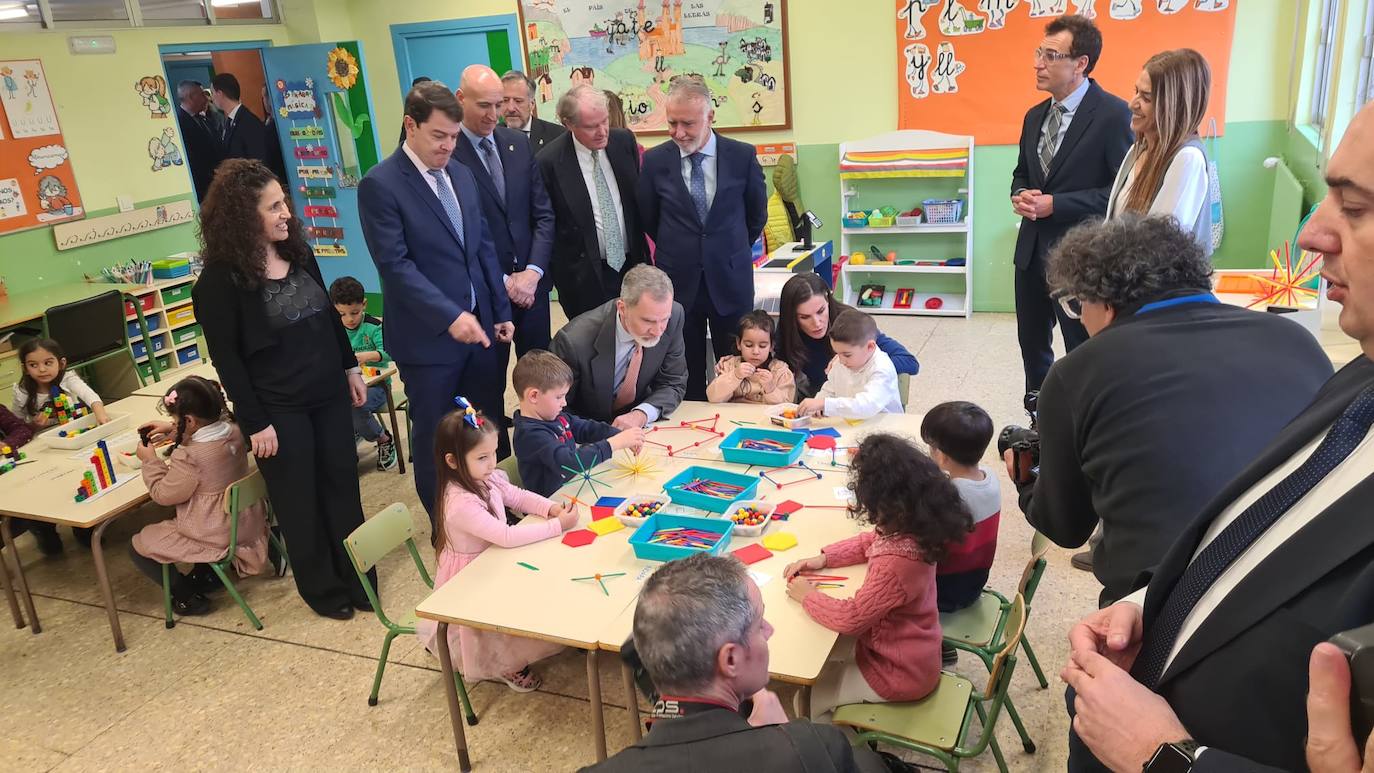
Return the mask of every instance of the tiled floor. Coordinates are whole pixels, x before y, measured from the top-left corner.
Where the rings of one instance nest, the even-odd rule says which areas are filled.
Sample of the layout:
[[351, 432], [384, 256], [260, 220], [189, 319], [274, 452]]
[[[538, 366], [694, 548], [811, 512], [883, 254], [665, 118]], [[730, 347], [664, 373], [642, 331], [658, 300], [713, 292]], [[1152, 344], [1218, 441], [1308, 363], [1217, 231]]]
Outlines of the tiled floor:
[[[89, 554], [63, 530], [68, 552], [61, 558], [43, 559], [27, 536], [18, 541], [45, 630], [40, 636], [12, 628], [0, 612], [0, 771], [155, 770], [456, 770], [457, 764], [436, 662], [412, 639], [399, 639], [393, 647], [378, 707], [365, 703], [383, 630], [371, 615], [339, 623], [314, 616], [300, 601], [290, 580], [246, 580], [239, 586], [266, 626], [255, 633], [235, 606], [220, 595], [215, 613], [163, 629], [159, 592], [136, 572], [122, 551], [140, 525], [166, 515], [150, 507], [116, 522], [107, 535], [113, 583], [128, 645], [126, 653], [114, 653]], [[545, 686], [535, 694], [517, 695], [502, 685], [479, 683], [470, 693], [481, 722], [467, 731], [476, 770], [505, 771], [569, 770], [592, 762], [584, 658], [571, 652], [543, 664]], [[1021, 374], [1012, 316], [988, 314], [965, 320], [883, 317], [880, 325], [918, 354], [923, 372], [913, 380], [910, 412], [918, 413], [945, 399], [971, 399], [987, 408], [997, 424], [1023, 423]], [[1064, 636], [1072, 622], [1094, 607], [1098, 587], [1090, 575], [1069, 568], [1069, 551], [1055, 548], [1027, 630], [1052, 685], [1041, 691], [1023, 660], [1013, 680], [1012, 695], [1039, 749], [1034, 755], [1024, 753], [1009, 722], [999, 721], [997, 735], [1013, 771], [1062, 770], [1067, 726], [1058, 674], [1065, 658]], [[1031, 535], [1004, 481], [1004, 516], [992, 586], [1013, 590], [1026, 560]], [[410, 476], [375, 472], [370, 453], [359, 465], [365, 510], [372, 513], [395, 501], [407, 503], [422, 521]], [[385, 603], [392, 609], [423, 598], [423, 587], [408, 557], [397, 554], [380, 567]], [[608, 658], [602, 667], [608, 743], [612, 751], [632, 742], [617, 666]], [[976, 681], [986, 678], [981, 665], [965, 657], [958, 669]], [[987, 754], [963, 769], [995, 770]]]

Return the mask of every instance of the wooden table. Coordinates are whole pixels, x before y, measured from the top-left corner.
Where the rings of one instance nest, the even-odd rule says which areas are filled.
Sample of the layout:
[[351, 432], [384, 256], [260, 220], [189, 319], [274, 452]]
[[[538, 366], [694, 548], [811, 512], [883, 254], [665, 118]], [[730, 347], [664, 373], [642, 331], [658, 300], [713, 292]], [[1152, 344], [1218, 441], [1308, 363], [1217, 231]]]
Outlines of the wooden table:
[[11, 295], [0, 299], [0, 330], [24, 323], [41, 319], [48, 308], [83, 300], [115, 290], [128, 294], [146, 287], [142, 285], [128, 284], [78, 282], [59, 284]]
[[[91, 547], [99, 587], [107, 612], [116, 650], [122, 652], [126, 649], [107, 572], [102, 541], [105, 530], [115, 519], [148, 501], [150, 496], [139, 472], [116, 466], [115, 479], [128, 481], [94, 499], [80, 503], [74, 502], [73, 493], [89, 464], [81, 451], [49, 447], [41, 435], [23, 448], [30, 460], [0, 477], [0, 537], [12, 562], [15, 579], [33, 634], [41, 633], [41, 627], [12, 535], [10, 519], [17, 517], [77, 528], [93, 528]], [[157, 412], [158, 398], [146, 396], [133, 396], [107, 405], [107, 411], [112, 417], [128, 414], [128, 422], [114, 437], [135, 429], [144, 422], [162, 418]]]
[[[599, 760], [607, 756], [596, 651], [617, 651], [630, 632], [635, 601], [644, 578], [661, 563], [637, 560], [627, 542], [634, 529], [626, 528], [598, 539], [586, 547], [570, 548], [554, 539], [515, 549], [488, 548], [455, 579], [441, 587], [417, 607], [417, 616], [438, 622], [441, 642], [452, 624], [558, 643], [586, 651], [594, 750]], [[800, 545], [749, 567], [768, 579], [760, 585], [768, 619], [776, 630], [771, 646], [770, 673], [776, 678], [806, 686], [814, 683], [838, 636], [811, 620], [798, 605], [788, 600], [781, 572], [788, 562], [817, 553], [824, 545], [857, 533], [861, 527], [841, 510], [812, 508], [794, 513], [787, 522], [773, 522], [763, 535], [785, 530], [797, 536]], [[623, 478], [615, 467], [606, 463], [597, 468], [599, 477], [612, 484], [602, 494], [617, 496], [660, 492], [663, 481], [690, 465], [700, 464], [738, 471], [761, 469], [723, 462], [716, 441], [668, 457], [664, 448], [646, 443], [643, 454], [654, 459], [657, 469], [633, 479]], [[681, 422], [721, 415], [716, 429], [726, 434], [738, 427], [731, 420], [767, 426], [763, 406], [687, 402], [657, 426], [648, 439], [678, 446], [706, 437], [686, 430], [668, 430]], [[761, 481], [757, 497], [778, 503], [789, 498], [805, 504], [835, 508], [843, 504], [833, 489], [845, 485], [846, 471], [816, 457], [802, 456], [822, 477], [779, 489], [766, 480]], [[916, 436], [921, 417], [912, 415], [884, 415], [853, 427], [840, 420], [822, 420], [814, 426], [834, 426], [841, 434], [839, 445], [851, 445], [870, 431], [890, 431]], [[449, 648], [440, 646], [440, 658], [457, 750], [463, 770], [470, 767]], [[597, 573], [625, 572], [624, 576], [606, 580], [607, 596], [596, 583], [572, 582], [569, 578]], [[867, 568], [862, 565], [836, 571], [855, 580], [837, 595], [853, 595]], [[632, 681], [627, 677], [628, 706], [638, 733], [638, 709]], [[730, 551], [760, 539], [735, 537], [730, 543]], [[471, 593], [470, 588], [502, 587], [503, 594]], [[561, 488], [560, 495], [577, 495], [578, 479]], [[588, 504], [596, 500], [588, 486], [578, 498]], [[590, 511], [583, 507], [581, 526], [590, 521]], [[797, 475], [790, 471], [779, 475], [789, 481]], [[519, 561], [538, 567], [537, 571], [520, 566]]]

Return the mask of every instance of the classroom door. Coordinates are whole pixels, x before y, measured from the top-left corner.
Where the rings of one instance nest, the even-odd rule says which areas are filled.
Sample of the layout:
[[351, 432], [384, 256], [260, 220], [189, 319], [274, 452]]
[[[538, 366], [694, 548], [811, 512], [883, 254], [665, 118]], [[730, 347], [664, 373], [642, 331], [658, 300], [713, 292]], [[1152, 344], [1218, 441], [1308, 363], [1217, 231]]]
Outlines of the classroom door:
[[471, 64], [487, 64], [500, 75], [514, 68], [521, 68], [516, 15], [503, 15], [408, 24], [391, 25], [393, 47], [402, 94], [408, 93], [414, 78], [422, 76], [443, 82], [452, 89], [457, 90], [462, 70]]
[[355, 276], [369, 292], [381, 292], [380, 283], [363, 238], [358, 211], [357, 184], [362, 177], [379, 159], [379, 149], [371, 117], [372, 109], [365, 78], [361, 45], [355, 41], [265, 48], [262, 52], [275, 130], [281, 143], [294, 205], [327, 283], [343, 275]]

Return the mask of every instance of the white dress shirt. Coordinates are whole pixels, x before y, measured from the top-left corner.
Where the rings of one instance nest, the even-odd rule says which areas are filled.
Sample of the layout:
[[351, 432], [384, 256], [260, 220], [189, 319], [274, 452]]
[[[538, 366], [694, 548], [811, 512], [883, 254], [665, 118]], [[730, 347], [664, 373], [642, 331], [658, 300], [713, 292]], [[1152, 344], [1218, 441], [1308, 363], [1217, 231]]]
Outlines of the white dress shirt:
[[[499, 155], [499, 147], [495, 146], [496, 141], [494, 133], [484, 137], [473, 132], [464, 124], [460, 124], [461, 133], [467, 138], [489, 176], [495, 177], [495, 174], [491, 168], [486, 154], [481, 147], [481, 143], [484, 139], [491, 138], [495, 152]], [[525, 268], [535, 271], [539, 277], [543, 277], [544, 273], [543, 269], [532, 264], [527, 264]], [[509, 282], [510, 274], [503, 274], [505, 281]]]
[[[1202, 151], [1195, 147], [1185, 147], [1180, 149], [1168, 166], [1160, 188], [1149, 208], [1147, 215], [1172, 215], [1186, 231], [1196, 221], [1209, 194], [1209, 174], [1205, 157]], [[1136, 178], [1134, 163], [1130, 169], [1123, 167], [1118, 174], [1126, 176], [1116, 196], [1109, 203], [1106, 219], [1110, 220], [1122, 212]]]
[[[439, 194], [438, 186], [439, 182], [433, 175], [429, 174], [430, 169], [404, 141], [400, 147], [419, 172], [421, 178], [438, 198]], [[460, 213], [466, 230], [466, 225], [469, 214], [462, 211], [461, 201], [458, 196], [446, 168], [440, 168], [439, 172], [444, 184], [447, 186]], [[470, 285], [470, 295], [472, 310], [476, 310], [475, 285]], [[479, 210], [477, 216], [482, 216]], [[466, 245], [463, 249], [466, 253]]]
[[1056, 140], [1056, 148], [1061, 147], [1070, 125], [1088, 89], [1090, 82], [1086, 77], [1081, 84], [1063, 100], [1057, 103], [1052, 102], [1050, 108], [1046, 113], [1045, 119], [1042, 123], [1041, 132], [1042, 137], [1037, 149], [1044, 143], [1043, 133], [1055, 104], [1062, 104], [1066, 110], [1061, 117], [1059, 130]]
[[[702, 168], [705, 184], [707, 207], [708, 213], [713, 204], [717, 186], [718, 167], [716, 149], [717, 144], [715, 132], [710, 130], [710, 136], [706, 143], [698, 152], [703, 155]], [[684, 183], [690, 195], [692, 188], [692, 163], [690, 159], [691, 154], [683, 152], [679, 149], [681, 156], [681, 166]]]
[[[613, 374], [613, 394], [619, 391], [620, 387], [626, 376], [636, 341], [624, 326], [617, 311], [616, 316], [616, 333], [615, 370]], [[645, 414], [649, 423], [656, 421], [659, 417], [659, 409], [646, 402], [635, 406], [631, 410], [639, 410]]]
[[[605, 216], [601, 211], [596, 189], [592, 163], [592, 151], [581, 144], [573, 135], [572, 140], [585, 184], [589, 195], [598, 237], [600, 256], [603, 260], [607, 259], [605, 240], [601, 238]], [[621, 243], [628, 248], [628, 240], [624, 238], [625, 230], [623, 207], [616, 177], [603, 147], [598, 154], [599, 163], [606, 181], [615, 210], [616, 225], [622, 235]]]
[[867, 419], [884, 412], [903, 413], [905, 409], [901, 406], [896, 369], [887, 354], [875, 347], [872, 356], [866, 364], [857, 370], [851, 370], [836, 357], [830, 366], [827, 380], [816, 396], [824, 400], [824, 415], [853, 419]]

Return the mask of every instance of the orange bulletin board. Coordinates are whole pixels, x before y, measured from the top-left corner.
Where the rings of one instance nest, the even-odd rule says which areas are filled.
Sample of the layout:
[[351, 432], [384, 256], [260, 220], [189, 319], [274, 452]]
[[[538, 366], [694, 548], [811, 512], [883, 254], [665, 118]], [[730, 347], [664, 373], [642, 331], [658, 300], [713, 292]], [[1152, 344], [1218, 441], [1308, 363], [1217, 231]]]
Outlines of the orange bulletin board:
[[974, 135], [979, 145], [1017, 144], [1026, 111], [1049, 95], [1035, 90], [1033, 53], [1044, 36], [1044, 25], [1065, 12], [1091, 15], [1103, 35], [1103, 52], [1091, 76], [1106, 90], [1128, 101], [1145, 60], [1162, 50], [1187, 47], [1198, 50], [1211, 65], [1212, 87], [1207, 119], [1215, 119], [1219, 132], [1224, 126], [1227, 77], [1236, 14], [1229, 0], [931, 0], [895, 0], [898, 82], [899, 128]]
[[64, 137], [61, 132], [46, 76], [39, 60], [0, 60], [0, 235], [77, 219], [85, 216]]

